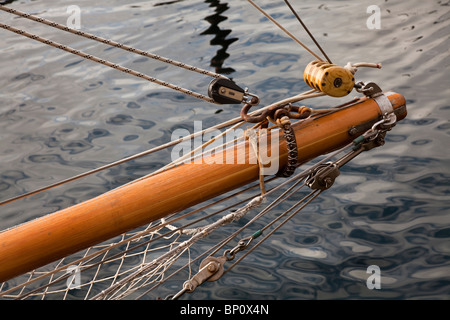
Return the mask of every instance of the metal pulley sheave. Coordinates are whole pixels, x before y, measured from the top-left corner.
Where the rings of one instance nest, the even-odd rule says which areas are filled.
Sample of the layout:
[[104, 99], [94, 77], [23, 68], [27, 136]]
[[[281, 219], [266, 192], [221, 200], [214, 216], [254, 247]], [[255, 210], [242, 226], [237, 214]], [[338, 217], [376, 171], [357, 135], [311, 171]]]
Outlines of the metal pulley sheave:
[[340, 175], [339, 166], [332, 162], [320, 165], [306, 180], [306, 185], [313, 190], [318, 190], [316, 189], [324, 190], [329, 189], [333, 184], [336, 178]]

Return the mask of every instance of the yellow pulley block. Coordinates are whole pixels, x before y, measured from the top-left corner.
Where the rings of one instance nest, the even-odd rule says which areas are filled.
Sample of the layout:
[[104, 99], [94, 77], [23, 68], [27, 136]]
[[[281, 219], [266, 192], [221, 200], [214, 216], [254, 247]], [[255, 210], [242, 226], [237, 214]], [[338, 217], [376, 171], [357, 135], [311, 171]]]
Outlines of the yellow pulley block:
[[332, 97], [342, 97], [348, 95], [353, 89], [355, 82], [353, 73], [348, 69], [323, 61], [315, 60], [308, 64], [304, 72], [304, 79], [307, 84], [314, 89], [316, 89]]

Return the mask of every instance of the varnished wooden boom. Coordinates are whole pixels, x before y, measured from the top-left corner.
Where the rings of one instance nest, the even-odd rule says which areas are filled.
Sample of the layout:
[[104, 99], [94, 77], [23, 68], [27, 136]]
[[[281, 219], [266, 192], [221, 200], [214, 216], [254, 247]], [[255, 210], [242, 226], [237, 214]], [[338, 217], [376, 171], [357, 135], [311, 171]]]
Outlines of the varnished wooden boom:
[[[2, 282], [135, 228], [151, 222], [257, 180], [259, 176], [258, 164], [208, 164], [207, 158], [202, 164], [185, 164], [156, 175], [141, 179], [87, 201], [20, 225], [0, 233], [0, 282]], [[374, 123], [381, 118], [381, 111], [373, 99], [363, 98], [356, 103], [331, 114], [315, 117], [294, 125], [298, 147], [299, 163], [303, 163], [347, 144], [368, 129]], [[394, 108], [399, 121], [406, 116], [405, 99], [401, 94], [389, 93], [388, 97]], [[286, 163], [287, 159], [285, 142], [280, 137], [280, 167]], [[236, 152], [249, 152], [248, 143], [243, 143]]]

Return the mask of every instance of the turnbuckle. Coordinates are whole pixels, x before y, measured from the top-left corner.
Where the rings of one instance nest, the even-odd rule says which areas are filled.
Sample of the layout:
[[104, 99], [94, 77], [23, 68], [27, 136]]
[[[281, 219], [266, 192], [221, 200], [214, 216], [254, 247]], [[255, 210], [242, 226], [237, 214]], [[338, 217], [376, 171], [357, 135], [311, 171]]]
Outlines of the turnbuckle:
[[340, 175], [340, 171], [338, 166], [336, 163], [328, 162], [330, 163], [323, 164], [316, 168], [316, 170], [309, 175], [306, 180], [305, 184], [313, 190], [324, 190], [328, 189], [333, 185], [336, 178]]
[[175, 300], [181, 297], [185, 293], [190, 293], [194, 291], [197, 287], [207, 281], [215, 281], [219, 279], [223, 275], [224, 271], [224, 264], [227, 259], [225, 256], [219, 257], [215, 257], [209, 256], [202, 261], [200, 265], [200, 269], [198, 273], [194, 275], [191, 279], [184, 282], [183, 287], [179, 292], [174, 295], [170, 295], [165, 299]]
[[170, 295], [166, 297], [166, 300], [175, 300], [179, 298], [186, 293], [191, 293], [200, 285], [207, 281], [215, 281], [219, 279], [224, 273], [224, 265], [226, 261], [230, 261], [234, 259], [236, 254], [237, 253], [246, 249], [251, 243], [257, 237], [263, 233], [259, 231], [254, 234], [246, 238], [240, 240], [236, 246], [232, 249], [229, 249], [225, 251], [223, 256], [217, 257], [209, 256], [202, 261], [200, 265], [200, 270], [190, 279], [184, 282], [183, 287], [179, 292], [174, 295]]

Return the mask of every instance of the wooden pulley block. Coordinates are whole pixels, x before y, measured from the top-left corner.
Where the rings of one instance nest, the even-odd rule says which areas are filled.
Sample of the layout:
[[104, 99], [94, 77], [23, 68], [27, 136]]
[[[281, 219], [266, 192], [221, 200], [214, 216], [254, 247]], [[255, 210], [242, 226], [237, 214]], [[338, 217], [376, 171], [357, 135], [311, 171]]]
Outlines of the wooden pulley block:
[[343, 67], [323, 61], [315, 60], [308, 64], [304, 72], [304, 81], [312, 88], [318, 90], [332, 97], [342, 97], [348, 95], [353, 89], [355, 82], [353, 73], [349, 70]]

